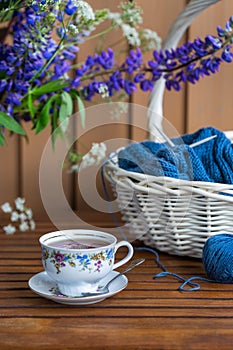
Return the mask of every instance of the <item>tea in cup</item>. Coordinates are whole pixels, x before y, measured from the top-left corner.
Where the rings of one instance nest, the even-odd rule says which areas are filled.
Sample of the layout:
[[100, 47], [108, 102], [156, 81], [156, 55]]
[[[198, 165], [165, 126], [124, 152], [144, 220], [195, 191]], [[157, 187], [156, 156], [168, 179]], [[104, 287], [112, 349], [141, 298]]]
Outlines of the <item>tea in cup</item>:
[[[98, 287], [100, 280], [106, 276], [113, 270], [124, 264], [130, 260], [134, 252], [131, 244], [126, 241], [121, 241], [117, 243], [117, 239], [111, 234], [95, 230], [73, 229], [48, 233], [40, 237], [39, 241], [42, 248], [42, 262], [45, 270], [49, 277], [56, 282], [58, 288], [61, 293], [72, 297], [79, 296], [86, 292], [94, 292]], [[115, 263], [115, 255], [118, 249], [123, 246], [127, 246], [128, 251], [125, 257], [119, 261]]]

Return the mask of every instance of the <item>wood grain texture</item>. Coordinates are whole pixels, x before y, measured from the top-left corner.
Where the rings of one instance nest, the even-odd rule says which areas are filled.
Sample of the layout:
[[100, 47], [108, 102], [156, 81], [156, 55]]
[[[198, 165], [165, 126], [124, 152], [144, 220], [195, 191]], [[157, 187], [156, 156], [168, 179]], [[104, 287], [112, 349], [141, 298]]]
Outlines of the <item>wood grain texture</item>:
[[[178, 15], [185, 7], [186, 1], [182, 0], [175, 1], [171, 0], [159, 0], [153, 1], [153, 6], [151, 0], [140, 0], [136, 2], [143, 8], [143, 27], [156, 31], [161, 38], [164, 39], [172, 23]], [[185, 88], [178, 93], [173, 91], [169, 92], [165, 90], [164, 99], [164, 118], [176, 129], [178, 133], [183, 133], [185, 125]], [[133, 95], [133, 103], [147, 108], [149, 99], [149, 93], [141, 92], [139, 91]], [[133, 138], [140, 141], [147, 137], [147, 133], [134, 127], [133, 132]], [[145, 56], [145, 59], [150, 60], [152, 57], [152, 52], [148, 52]], [[144, 129], [147, 131], [147, 121], [145, 116], [144, 121]], [[134, 125], [139, 123], [135, 120], [135, 115], [133, 114]]]
[[15, 134], [12, 138], [8, 139], [8, 144], [4, 146], [0, 147], [0, 158], [1, 162], [0, 177], [0, 206], [5, 202], [12, 201], [19, 195], [20, 189], [20, 179], [19, 159], [18, 144], [18, 138]]
[[[187, 110], [188, 132], [194, 131], [198, 128], [211, 125], [222, 130], [233, 130], [233, 124], [232, 114], [233, 106], [233, 95], [231, 87], [233, 76], [233, 65], [228, 63], [222, 64], [219, 72], [209, 77], [203, 79], [195, 85], [188, 85], [188, 91]], [[233, 1], [220, 1], [219, 3], [209, 8], [196, 18], [189, 31], [191, 39], [198, 36], [203, 37], [208, 33], [209, 34], [215, 35], [217, 25], [221, 25], [223, 27], [233, 12]]]
[[[78, 118], [77, 141], [78, 151], [86, 153], [86, 151], [91, 149], [92, 143], [96, 143], [105, 142], [107, 146], [107, 154], [120, 147], [127, 144], [129, 131], [127, 123], [128, 113], [123, 114], [120, 120], [116, 118], [114, 112], [117, 106], [113, 104], [98, 105], [106, 102], [101, 97], [93, 99], [96, 102], [85, 103], [87, 108], [86, 113], [86, 126], [83, 131], [80, 122]], [[76, 212], [80, 219], [86, 222], [90, 222], [90, 211], [96, 217], [100, 217], [102, 221], [112, 221], [109, 216], [106, 202], [101, 205], [100, 202], [106, 199], [100, 175], [100, 165], [87, 168], [82, 171], [77, 175], [74, 188], [75, 194]], [[85, 60], [88, 55], [92, 55], [99, 44], [99, 37], [93, 40], [89, 40], [82, 44], [78, 58], [78, 62]], [[113, 29], [110, 33], [105, 35], [102, 44], [101, 50], [106, 50], [120, 40], [118, 36], [122, 36], [121, 30], [117, 30]], [[93, 1], [89, 1], [95, 10], [106, 7], [112, 12], [118, 11], [119, 2], [115, 1], [111, 2], [105, 0]], [[123, 61], [126, 55], [127, 47], [124, 43], [119, 50], [126, 50], [117, 57], [118, 62]], [[100, 25], [93, 35], [102, 30], [106, 29], [109, 24]], [[113, 47], [117, 52], [119, 48], [117, 45]], [[118, 100], [113, 98], [114, 102], [118, 102]]]
[[[201, 282], [201, 290], [189, 293], [182, 293], [177, 290], [179, 283], [172, 277], [157, 280], [153, 280], [153, 276], [160, 270], [155, 263], [153, 254], [143, 251], [135, 251], [135, 257], [144, 257], [147, 261], [128, 274], [129, 285], [123, 291], [100, 303], [80, 307], [63, 305], [54, 302], [40, 297], [29, 289], [28, 284], [30, 277], [43, 270], [40, 258], [41, 252], [38, 239], [42, 234], [53, 229], [52, 224], [40, 223], [35, 233], [30, 234], [17, 232], [14, 236], [8, 236], [0, 231], [0, 241], [1, 247], [0, 262], [0, 349], [53, 349], [57, 348], [70, 349], [152, 349], [172, 349], [176, 350], [185, 349], [220, 349], [228, 350], [232, 349], [233, 330], [233, 310], [232, 285], [214, 283], [210, 284]], [[173, 256], [163, 253], [159, 253], [161, 262], [171, 271], [178, 273], [185, 277], [196, 275], [203, 276], [204, 272], [200, 259]], [[125, 251], [120, 251], [118, 256], [119, 260]]]

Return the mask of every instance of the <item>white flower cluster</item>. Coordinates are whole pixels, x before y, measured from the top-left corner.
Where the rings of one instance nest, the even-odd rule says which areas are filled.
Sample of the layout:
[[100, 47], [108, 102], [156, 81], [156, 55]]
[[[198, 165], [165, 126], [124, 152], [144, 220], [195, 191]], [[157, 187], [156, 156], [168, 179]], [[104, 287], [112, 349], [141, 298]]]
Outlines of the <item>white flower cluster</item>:
[[101, 98], [105, 98], [109, 97], [109, 91], [108, 87], [105, 83], [101, 83], [98, 89], [99, 94], [103, 97]]
[[161, 47], [162, 40], [155, 31], [153, 31], [149, 29], [144, 29], [141, 33], [141, 41], [146, 41], [146, 50], [159, 50]]
[[6, 214], [10, 214], [10, 221], [15, 224], [14, 225], [10, 223], [9, 225], [3, 226], [3, 229], [6, 234], [14, 234], [17, 228], [21, 231], [23, 232], [29, 230], [34, 230], [35, 228], [35, 223], [33, 219], [33, 213], [31, 209], [25, 207], [25, 199], [23, 198], [18, 197], [15, 201], [15, 208], [12, 208], [12, 207], [9, 202], [4, 203], [1, 207], [2, 211]]
[[89, 152], [84, 155], [81, 162], [80, 167], [80, 169], [82, 169], [95, 165], [99, 165], [101, 161], [105, 158], [107, 149], [106, 145], [102, 142], [103, 143], [92, 143], [92, 147]]
[[114, 21], [116, 25], [120, 26], [124, 23], [128, 23], [132, 26], [136, 26], [141, 23], [143, 22], [142, 13], [142, 9], [134, 4], [129, 2], [121, 2], [119, 6], [120, 10], [121, 8], [121, 13], [117, 12], [116, 13], [110, 12], [109, 13], [109, 19], [113, 20]]
[[130, 26], [131, 25], [126, 24], [122, 24], [122, 26], [121, 26], [124, 36], [127, 38], [128, 42], [130, 45], [139, 47], [141, 43], [140, 39], [139, 34], [135, 28]]
[[109, 11], [108, 16], [109, 20], [113, 21], [116, 26], [121, 26], [123, 23], [123, 21], [122, 21], [120, 13], [114, 13]]
[[73, 24], [69, 24], [67, 28], [65, 30], [66, 32], [74, 36], [78, 35], [79, 34], [79, 30], [77, 26]]
[[119, 6], [122, 11], [121, 13], [118, 12], [114, 13], [109, 11], [108, 17], [112, 22], [116, 28], [121, 28], [125, 37], [130, 45], [138, 47], [142, 47], [143, 51], [146, 51], [154, 49], [158, 50], [161, 46], [161, 39], [156, 32], [149, 29], [140, 29], [139, 26], [143, 21], [142, 14], [142, 9], [138, 6], [133, 5], [133, 3], [123, 3]]
[[30, 2], [29, 0], [29, 5], [34, 6], [38, 6], [38, 9], [42, 12], [50, 11], [49, 10], [51, 6], [56, 6], [57, 9], [61, 2], [61, 0], [47, 0], [42, 3], [41, 1], [35, 0], [31, 0]]
[[128, 113], [128, 110], [129, 104], [125, 102], [118, 102], [114, 104], [114, 108], [112, 109], [110, 113], [112, 121], [113, 120], [119, 120], [121, 116], [125, 114], [126, 113]]
[[95, 19], [95, 15], [93, 10], [91, 6], [85, 1], [79, 0], [74, 1], [75, 5], [78, 6], [77, 14], [79, 18], [80, 17], [85, 18], [85, 20], [90, 21], [88, 20], [94, 21]]

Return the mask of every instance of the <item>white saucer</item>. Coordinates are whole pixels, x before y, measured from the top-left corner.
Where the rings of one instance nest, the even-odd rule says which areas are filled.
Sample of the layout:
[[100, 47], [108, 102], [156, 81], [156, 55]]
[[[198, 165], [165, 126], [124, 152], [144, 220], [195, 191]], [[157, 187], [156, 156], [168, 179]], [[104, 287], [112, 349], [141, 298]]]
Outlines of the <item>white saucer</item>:
[[[126, 276], [122, 275], [110, 284], [109, 289], [109, 293], [104, 294], [95, 296], [81, 297], [79, 296], [75, 297], [71, 297], [61, 294], [58, 289], [56, 283], [52, 280], [50, 278], [45, 271], [43, 271], [31, 277], [28, 283], [32, 291], [41, 296], [54, 301], [62, 304], [77, 305], [82, 305], [96, 303], [108, 298], [121, 291], [127, 286], [128, 280]], [[100, 281], [100, 285], [104, 285], [111, 279], [116, 275], [120, 273], [116, 271], [111, 271], [108, 275]]]

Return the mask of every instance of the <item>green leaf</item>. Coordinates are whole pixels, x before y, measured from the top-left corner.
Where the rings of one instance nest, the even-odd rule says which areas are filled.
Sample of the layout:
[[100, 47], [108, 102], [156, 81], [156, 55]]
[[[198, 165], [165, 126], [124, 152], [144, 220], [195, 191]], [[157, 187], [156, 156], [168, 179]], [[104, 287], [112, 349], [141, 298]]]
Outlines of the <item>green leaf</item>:
[[33, 95], [38, 96], [42, 95], [47, 93], [54, 92], [61, 90], [69, 85], [68, 83], [65, 83], [60, 80], [54, 80], [44, 85], [39, 87], [35, 87], [31, 92]]
[[32, 97], [31, 92], [29, 92], [28, 97], [28, 106], [31, 118], [34, 119], [35, 115], [35, 109], [33, 105]]
[[42, 109], [40, 114], [36, 123], [36, 131], [35, 129], [36, 134], [37, 134], [43, 130], [48, 124], [50, 120], [50, 109], [52, 105], [53, 102], [57, 99], [58, 95], [53, 95], [47, 102]]
[[82, 100], [78, 95], [77, 97], [78, 105], [78, 109], [80, 114], [80, 118], [82, 127], [85, 128], [85, 107]]
[[73, 110], [73, 103], [72, 98], [69, 93], [68, 94], [65, 90], [63, 93], [62, 91], [61, 98], [62, 96], [62, 100], [67, 106], [67, 115], [70, 116], [72, 114]]
[[26, 135], [25, 131], [24, 130], [20, 124], [17, 121], [13, 119], [5, 113], [1, 111], [0, 112], [0, 125], [13, 132], [22, 135]]
[[0, 146], [3, 146], [5, 143], [5, 138], [3, 134], [2, 133], [1, 128], [0, 130]]
[[64, 91], [61, 95], [61, 103], [59, 111], [59, 120], [61, 124], [61, 128], [63, 132], [65, 132], [68, 126], [68, 117], [72, 114], [73, 110], [73, 102], [71, 97], [70, 94]]
[[52, 135], [52, 143], [54, 151], [55, 149], [55, 144], [58, 137], [59, 135], [63, 141], [64, 137], [63, 139], [63, 133], [60, 127], [58, 125], [53, 131], [51, 137]]
[[[55, 145], [57, 137], [60, 136], [62, 140], [63, 138], [63, 134], [62, 130], [58, 124], [58, 118], [59, 118], [57, 109], [55, 109], [52, 117], [51, 124], [52, 129], [52, 133], [51, 138], [52, 136], [52, 142], [53, 150], [55, 150]], [[60, 96], [59, 97], [60, 99]]]

